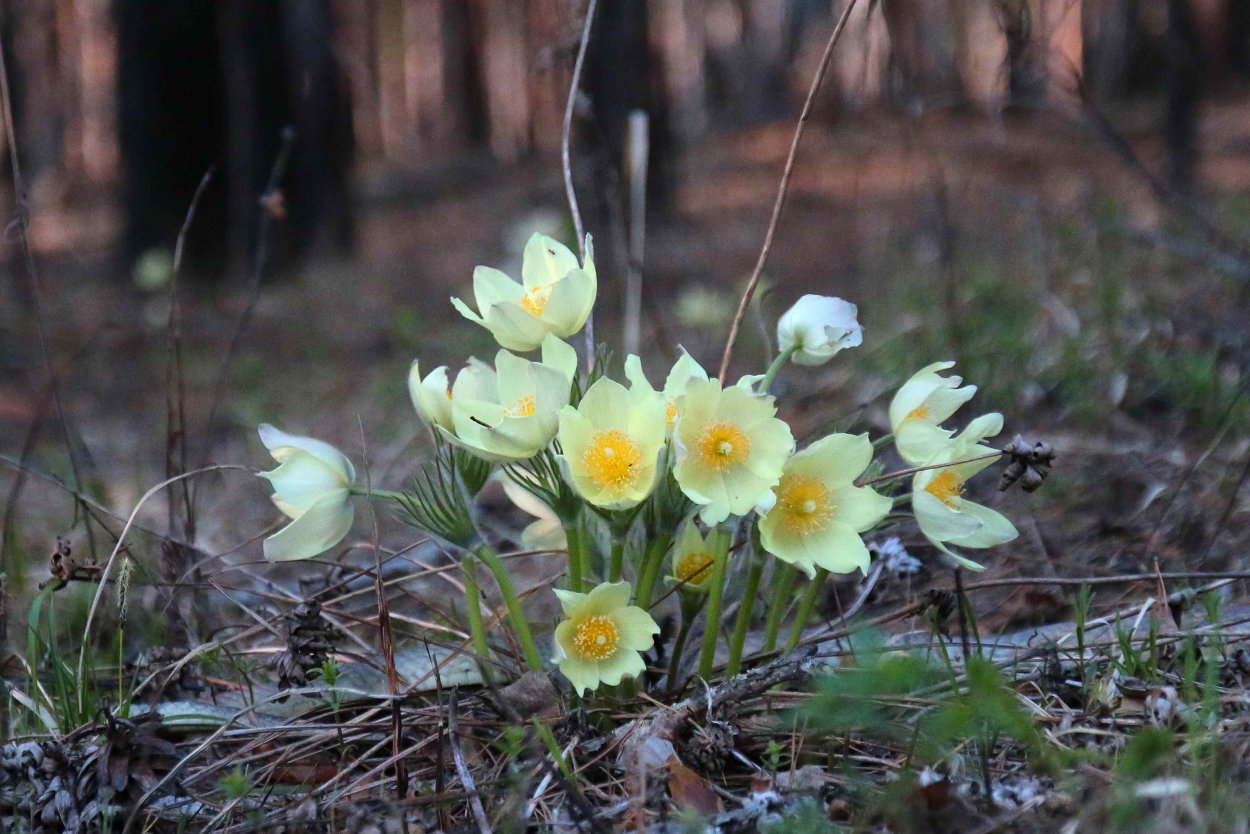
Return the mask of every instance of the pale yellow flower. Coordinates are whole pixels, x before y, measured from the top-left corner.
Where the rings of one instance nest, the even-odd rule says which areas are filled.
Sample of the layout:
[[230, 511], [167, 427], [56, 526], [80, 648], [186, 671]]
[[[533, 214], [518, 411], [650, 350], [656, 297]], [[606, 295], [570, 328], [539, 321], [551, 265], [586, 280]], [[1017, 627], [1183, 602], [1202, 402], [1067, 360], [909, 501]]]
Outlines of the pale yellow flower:
[[959, 408], [973, 397], [977, 389], [975, 385], [960, 386], [963, 378], [955, 375], [944, 377], [938, 373], [954, 367], [954, 361], [944, 361], [931, 364], [917, 372], [897, 391], [889, 406], [889, 418], [895, 438], [894, 443], [901, 457], [911, 465], [921, 465], [934, 456], [952, 438], [953, 432], [942, 428], [941, 424], [951, 417]]
[[710, 535], [706, 537], [700, 533], [697, 525], [692, 518], [683, 527], [671, 550], [672, 574], [668, 579], [680, 585], [681, 590], [704, 592], [709, 589], [715, 557]]
[[820, 440], [794, 455], [787, 461], [779, 483], [774, 490], [775, 501], [759, 522], [761, 542], [769, 553], [813, 576], [817, 567], [836, 573], [848, 573], [857, 569], [867, 572], [871, 556], [860, 535], [878, 524], [891, 509], [892, 500], [867, 487], [858, 487], [853, 483], [871, 463], [872, 445], [867, 435], [834, 434]]
[[555, 551], [567, 550], [567, 537], [560, 519], [550, 507], [528, 490], [515, 482], [503, 472], [498, 472], [494, 477], [498, 480], [507, 496], [516, 507], [535, 518], [521, 533], [521, 544], [528, 550], [537, 550]]
[[566, 617], [555, 629], [556, 661], [561, 672], [579, 693], [594, 691], [602, 684], [616, 685], [626, 678], [636, 678], [646, 670], [641, 653], [650, 649], [660, 629], [652, 617], [642, 608], [630, 605], [631, 588], [628, 582], [602, 583], [587, 594], [560, 590], [555, 590]]
[[651, 493], [657, 477], [657, 460], [665, 441], [663, 404], [658, 397], [639, 398], [615, 381], [605, 377], [596, 381], [587, 391], [576, 408], [566, 405], [560, 414], [559, 439], [573, 487], [591, 504], [609, 510], [628, 509], [637, 505]]
[[780, 317], [778, 324], [778, 347], [783, 352], [793, 349], [792, 360], [796, 364], [812, 366], [823, 364], [843, 349], [860, 345], [862, 341], [862, 328], [857, 319], [857, 306], [839, 298], [809, 294], [803, 296]]
[[631, 382], [630, 392], [642, 396], [653, 394], [661, 397], [665, 407], [666, 431], [670, 433], [674, 427], [682, 409], [682, 403], [687, 386], [693, 380], [708, 380], [708, 373], [689, 353], [682, 349], [681, 355], [671, 369], [667, 376], [662, 391], [657, 392], [651, 385], [642, 369], [640, 358], [634, 355], [627, 357], [625, 364], [625, 376]]
[[504, 350], [498, 352], [494, 368], [473, 359], [458, 375], [452, 390], [452, 431], [442, 430], [442, 434], [450, 441], [485, 459], [498, 462], [529, 459], [547, 447], [558, 431], [560, 410], [568, 403], [572, 377], [576, 369], [576, 354], [572, 347], [553, 335], [544, 339], [542, 362], [532, 362]]
[[922, 533], [937, 547], [967, 567], [978, 571], [984, 567], [952, 550], [950, 546], [978, 549], [991, 547], [1014, 540], [1019, 535], [1013, 524], [998, 512], [963, 498], [966, 482], [975, 475], [998, 460], [995, 449], [982, 444], [982, 440], [1000, 433], [1003, 421], [1001, 414], [991, 413], [974, 419], [961, 433], [950, 440], [925, 466], [980, 458], [984, 459], [918, 472], [913, 478], [912, 507]]
[[408, 380], [408, 388], [412, 404], [422, 422], [431, 428], [440, 427], [449, 431], [454, 431], [452, 412], [452, 398], [446, 366], [439, 366], [422, 379], [418, 362], [414, 361], [411, 365]]
[[339, 543], [349, 533], [354, 517], [354, 510], [350, 502], [350, 490], [355, 480], [355, 471], [351, 462], [336, 448], [320, 440], [288, 434], [269, 424], [259, 426], [261, 440], [279, 465], [275, 470], [259, 473], [274, 486], [273, 503], [293, 521], [263, 542], [264, 556], [271, 561], [286, 561], [312, 558]]
[[785, 462], [793, 450], [794, 443], [788, 424], [776, 418], [774, 397], [757, 395], [742, 386], [723, 389], [717, 379], [690, 381], [686, 389], [684, 407], [674, 431], [676, 454], [674, 477], [685, 495], [700, 508], [701, 519], [708, 525], [718, 524], [731, 515], [742, 515], [750, 511], [778, 482]]
[[453, 306], [466, 318], [490, 330], [500, 345], [510, 350], [525, 352], [537, 349], [549, 333], [565, 339], [580, 330], [589, 316], [597, 295], [597, 280], [591, 241], [587, 235], [585, 265], [580, 267], [575, 255], [564, 245], [547, 236], [536, 233], [529, 240], [523, 254], [522, 281], [518, 283], [499, 270], [483, 266], [477, 267], [474, 273], [474, 293], [478, 311], [474, 312], [459, 298], [451, 298]]

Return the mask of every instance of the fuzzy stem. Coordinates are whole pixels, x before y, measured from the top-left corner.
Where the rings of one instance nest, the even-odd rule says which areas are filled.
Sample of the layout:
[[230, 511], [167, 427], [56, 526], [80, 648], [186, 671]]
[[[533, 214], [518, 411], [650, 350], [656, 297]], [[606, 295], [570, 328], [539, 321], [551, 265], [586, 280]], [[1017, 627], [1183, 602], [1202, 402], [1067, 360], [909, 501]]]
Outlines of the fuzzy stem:
[[625, 531], [617, 530], [614, 525], [611, 535], [609, 570], [609, 582], [618, 582], [622, 580], [624, 560]]
[[752, 558], [747, 579], [747, 584], [742, 597], [730, 645], [726, 676], [736, 675], [740, 668], [744, 645], [763, 572], [764, 560], [757, 553]]
[[487, 669], [486, 660], [489, 654], [489, 650], [481, 612], [481, 591], [476, 578], [476, 563], [471, 559], [465, 559], [462, 564], [464, 575], [464, 582], [466, 606], [472, 644], [483, 670]]
[[584, 563], [583, 544], [578, 522], [574, 521], [564, 526], [567, 541], [569, 589], [576, 592], [581, 592], [583, 584], [583, 571]]
[[758, 391], [761, 394], [766, 394], [773, 381], [782, 367], [798, 349], [797, 344], [785, 350], [777, 356], [767, 370], [759, 386]]
[[713, 552], [713, 563], [709, 589], [705, 627], [699, 666], [700, 674], [705, 679], [710, 678], [714, 662], [717, 641], [719, 636], [720, 619], [725, 580], [728, 563], [728, 553], [732, 537], [732, 528], [722, 527], [716, 530], [716, 541]]
[[815, 576], [804, 590], [796, 617], [792, 625], [790, 634], [785, 646], [787, 652], [793, 649], [797, 644], [803, 633], [804, 628], [813, 613], [820, 591], [829, 575], [829, 570], [817, 567]]
[[666, 683], [668, 691], [672, 693], [677, 691], [677, 676], [680, 670], [682, 658], [692, 625], [706, 599], [705, 595], [697, 592], [679, 591], [681, 603], [682, 623], [672, 651]]
[[774, 588], [765, 623], [765, 633], [762, 651], [769, 652], [775, 648], [781, 623], [789, 606], [791, 593], [797, 573], [795, 568], [791, 565], [786, 563], [779, 563], [772, 579]]
[[518, 596], [505, 565], [488, 545], [483, 544], [475, 552], [491, 572], [499, 587], [511, 622], [519, 640], [528, 665], [532, 670], [541, 671], [543, 667], [543, 661], [537, 649]]
[[659, 533], [649, 544], [645, 553], [641, 572], [639, 578], [635, 605], [646, 610], [650, 608], [655, 583], [661, 570], [664, 558], [671, 544], [673, 535], [665, 533]]
[[399, 501], [403, 499], [403, 495], [398, 492], [386, 490], [373, 490], [355, 487], [350, 487], [349, 492], [351, 495]]

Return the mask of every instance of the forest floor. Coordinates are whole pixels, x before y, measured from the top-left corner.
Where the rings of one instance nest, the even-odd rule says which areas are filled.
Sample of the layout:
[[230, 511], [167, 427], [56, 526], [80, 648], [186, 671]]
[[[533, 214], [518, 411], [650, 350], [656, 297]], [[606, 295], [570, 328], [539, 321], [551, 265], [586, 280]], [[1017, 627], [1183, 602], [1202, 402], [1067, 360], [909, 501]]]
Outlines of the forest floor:
[[[1057, 471], [1037, 494], [994, 493], [992, 480], [968, 493], [1015, 519], [1021, 539], [987, 554], [985, 572], [960, 578], [967, 605], [958, 604], [953, 573], [913, 528], [896, 532], [913, 557], [831, 583], [796, 655], [752, 657], [755, 673], [670, 692], [657, 676], [647, 694], [581, 705], [545, 676], [484, 688], [458, 645], [417, 639], [445, 610], [451, 558], [390, 518], [360, 523], [343, 561], [269, 566], [258, 543], [277, 523], [263, 482], [243, 471], [196, 477], [187, 506], [159, 495], [141, 507], [127, 541], [130, 607], [111, 590], [83, 638], [99, 570], [130, 512], [167, 471], [169, 290], [120, 282], [104, 267], [115, 208], [95, 205], [33, 215], [46, 330], [72, 455], [53, 412], [28, 296], [7, 283], [0, 304], [0, 488], [10, 501], [4, 517], [6, 730], [15, 740], [0, 756], [0, 821], [21, 801], [53, 814], [101, 815], [101, 786], [121, 810], [109, 829], [136, 830], [512, 830], [549, 823], [560, 831], [690, 827], [710, 818], [724, 830], [1009, 831], [1089, 830], [1242, 831], [1250, 821], [1246, 676], [1250, 442], [1250, 245], [1250, 101], [1213, 102], [1204, 115], [1195, 190], [1186, 198], [1152, 186], [1148, 172], [1164, 170], [1150, 106], [1113, 114], [1141, 167], [1083, 123], [1054, 114], [867, 116], [814, 127], [805, 140], [763, 290], [736, 352], [737, 371], [763, 370], [771, 321], [803, 291], [838, 295], [858, 303], [866, 341], [820, 370], [786, 370], [773, 388], [800, 442], [830, 428], [885, 434], [888, 396], [916, 368], [947, 358], [979, 389], [978, 407], [1005, 413], [1007, 430], [1058, 449]], [[459, 319], [445, 299], [468, 292], [472, 267], [485, 262], [515, 274], [520, 242], [535, 228], [559, 231], [563, 192], [554, 162], [533, 160], [513, 168], [461, 161], [426, 173], [362, 172], [355, 258], [312, 264], [253, 298], [245, 284], [182, 293], [183, 433], [173, 438], [175, 464], [266, 464], [254, 427], [265, 420], [333, 442], [369, 466], [374, 483], [400, 487], [428, 452], [406, 397], [406, 370], [493, 355], [489, 334]], [[684, 154], [668, 211], [650, 221], [643, 343], [651, 360], [672, 359], [679, 344], [715, 368], [735, 301], [756, 257], [793, 126], [780, 122], [717, 135]], [[405, 697], [387, 695], [370, 571], [373, 544], [400, 555], [385, 568]], [[335, 644], [343, 678], [280, 700], [277, 667], [292, 671], [308, 633]], [[598, 338], [617, 343], [623, 257], [610, 221], [596, 234], [601, 280]], [[562, 570], [555, 557], [523, 557], [533, 621], [550, 622], [557, 608], [544, 581]], [[514, 541], [524, 519], [490, 491], [485, 522], [500, 541]], [[80, 570], [62, 591], [39, 591], [60, 538]], [[73, 466], [95, 512], [90, 536], [66, 490]], [[656, 609], [665, 631], [651, 663], [663, 667], [677, 610], [672, 598]], [[881, 646], [938, 658], [938, 677]], [[146, 703], [162, 704], [163, 723], [143, 718]], [[127, 720], [103, 708], [133, 701]], [[294, 609], [316, 595], [322, 614]]]

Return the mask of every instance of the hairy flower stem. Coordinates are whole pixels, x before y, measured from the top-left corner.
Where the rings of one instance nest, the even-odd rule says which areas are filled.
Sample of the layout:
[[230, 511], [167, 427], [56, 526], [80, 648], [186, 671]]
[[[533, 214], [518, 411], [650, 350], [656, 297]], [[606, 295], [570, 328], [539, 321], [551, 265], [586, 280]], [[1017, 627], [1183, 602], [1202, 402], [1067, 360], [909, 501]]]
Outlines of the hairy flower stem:
[[618, 582], [622, 580], [624, 560], [624, 550], [626, 531], [612, 529], [609, 568], [609, 582]]
[[642, 568], [639, 578], [635, 605], [646, 610], [650, 608], [654, 587], [662, 567], [664, 558], [671, 544], [673, 538], [671, 534], [659, 533], [650, 543], [645, 551]]
[[710, 582], [704, 633], [699, 668], [700, 675], [706, 679], [710, 678], [715, 658], [716, 646], [719, 635], [720, 618], [732, 531], [732, 527], [721, 527], [716, 530], [716, 540], [713, 552], [713, 564]]
[[464, 575], [464, 582], [466, 606], [472, 644], [484, 674], [488, 668], [487, 660], [489, 649], [481, 612], [481, 591], [476, 578], [476, 563], [471, 559], [465, 559], [462, 564]]
[[681, 666], [681, 662], [692, 625], [706, 600], [706, 595], [696, 592], [680, 591], [680, 605], [682, 616], [682, 622], [672, 650], [666, 683], [669, 694], [677, 692], [679, 688], [677, 679]]
[[767, 370], [757, 390], [761, 394], [766, 394], [775, 378], [784, 365], [797, 350], [798, 345], [788, 348], [776, 357]]
[[829, 575], [829, 571], [818, 567], [814, 577], [804, 590], [796, 617], [792, 625], [789, 637], [785, 646], [785, 651], [790, 651], [798, 644], [804, 629], [814, 610], [820, 591], [823, 587]]
[[765, 634], [762, 648], [764, 652], [770, 652], [775, 649], [780, 626], [789, 607], [791, 593], [797, 573], [796, 569], [791, 565], [782, 563], [778, 565], [772, 580], [774, 588], [765, 623]]
[[579, 524], [576, 520], [564, 526], [567, 542], [569, 587], [572, 591], [579, 592], [583, 590], [585, 555], [583, 549], [584, 545], [581, 534]]
[[737, 615], [734, 631], [730, 642], [726, 676], [736, 675], [740, 669], [745, 640], [749, 627], [764, 568], [764, 559], [758, 554], [753, 554], [749, 570], [746, 585]]
[[532, 670], [539, 671], [543, 670], [543, 663], [526, 620], [520, 601], [505, 565], [488, 545], [483, 544], [474, 552], [491, 572], [499, 586], [510, 620], [519, 640], [528, 665]]

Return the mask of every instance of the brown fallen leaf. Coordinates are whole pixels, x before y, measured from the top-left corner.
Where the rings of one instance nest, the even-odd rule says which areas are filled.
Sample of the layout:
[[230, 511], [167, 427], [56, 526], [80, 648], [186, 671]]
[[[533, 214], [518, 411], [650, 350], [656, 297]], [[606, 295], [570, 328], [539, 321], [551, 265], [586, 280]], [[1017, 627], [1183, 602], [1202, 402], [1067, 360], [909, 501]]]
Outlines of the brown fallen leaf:
[[702, 777], [673, 757], [667, 763], [669, 772], [668, 781], [669, 793], [674, 803], [680, 808], [693, 810], [705, 816], [709, 816], [721, 813], [724, 809], [722, 802]]

